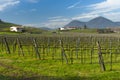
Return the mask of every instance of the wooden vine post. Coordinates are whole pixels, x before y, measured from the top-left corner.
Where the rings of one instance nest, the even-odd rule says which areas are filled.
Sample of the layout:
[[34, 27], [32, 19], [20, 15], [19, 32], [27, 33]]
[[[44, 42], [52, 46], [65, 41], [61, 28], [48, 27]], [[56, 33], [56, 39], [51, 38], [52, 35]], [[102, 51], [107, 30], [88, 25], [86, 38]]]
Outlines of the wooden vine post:
[[106, 70], [104, 62], [102, 55], [101, 48], [99, 41], [97, 42], [98, 50], [98, 55], [99, 63], [101, 67], [101, 70], [104, 71]]
[[113, 63], [112, 58], [112, 41], [110, 39], [110, 70], [112, 70], [112, 61]]
[[36, 57], [39, 57], [37, 58], [41, 59], [40, 52], [39, 54], [38, 46], [36, 40], [37, 39], [33, 39], [34, 49], [35, 47]]
[[17, 40], [15, 38], [15, 41], [13, 43], [13, 53], [15, 53], [17, 44]]
[[20, 56], [20, 51], [24, 57], [24, 54], [21, 42], [19, 38], [17, 38], [17, 42], [19, 50], [20, 50], [19, 54]]
[[3, 38], [3, 40], [5, 44], [7, 53], [10, 54], [11, 53], [10, 50], [8, 43], [6, 39], [7, 38]]
[[65, 51], [63, 47], [63, 43], [61, 39], [60, 42], [61, 52], [62, 64], [65, 57], [66, 63], [67, 65], [68, 63], [67, 54], [66, 56]]

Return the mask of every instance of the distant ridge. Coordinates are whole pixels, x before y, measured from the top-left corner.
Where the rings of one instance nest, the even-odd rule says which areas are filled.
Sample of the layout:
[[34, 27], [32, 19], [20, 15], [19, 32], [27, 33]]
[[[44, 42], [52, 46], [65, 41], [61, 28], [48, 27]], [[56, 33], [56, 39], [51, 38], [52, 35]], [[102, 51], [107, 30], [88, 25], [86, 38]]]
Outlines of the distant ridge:
[[90, 27], [99, 28], [112, 27], [117, 27], [118, 25], [114, 22], [106, 18], [99, 16], [101, 17], [97, 17], [89, 21], [88, 21], [86, 25]]
[[118, 25], [120, 25], [120, 22], [114, 22]]
[[85, 25], [90, 28], [100, 28], [113, 27], [120, 27], [120, 22], [114, 22], [108, 19], [101, 16], [99, 17], [97, 17], [87, 22], [83, 22], [76, 20], [71, 21], [71, 22], [64, 26], [65, 27], [81, 27], [81, 28], [85, 26]]
[[74, 20], [72, 21], [63, 27], [83, 27], [85, 24], [85, 22], [81, 22], [77, 20]]

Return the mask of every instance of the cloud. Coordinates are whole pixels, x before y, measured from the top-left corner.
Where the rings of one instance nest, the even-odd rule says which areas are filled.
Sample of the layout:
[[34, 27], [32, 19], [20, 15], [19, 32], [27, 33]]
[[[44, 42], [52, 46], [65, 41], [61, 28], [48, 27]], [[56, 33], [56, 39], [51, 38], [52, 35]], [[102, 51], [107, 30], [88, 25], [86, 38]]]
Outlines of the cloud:
[[49, 18], [49, 21], [52, 22], [66, 22], [70, 20], [69, 18], [66, 18], [62, 16], [59, 16], [55, 17]]
[[13, 6], [20, 3], [20, 0], [1, 0], [0, 3], [0, 11], [2, 11], [11, 6]]
[[[72, 19], [88, 19], [93, 18], [99, 16], [101, 16], [108, 17], [109, 15], [110, 19], [119, 20], [117, 19], [119, 18], [115, 19], [114, 17], [116, 15], [118, 16], [118, 13], [120, 13], [120, 9], [119, 11], [120, 7], [120, 0], [104, 0], [104, 1], [99, 3], [93, 4], [86, 6], [85, 10], [86, 10], [90, 11], [86, 13], [86, 12], [79, 15], [73, 17]], [[113, 17], [113, 13], [114, 15]]]
[[91, 13], [86, 14], [82, 13], [84, 14], [81, 14], [77, 16], [72, 17], [72, 20], [79, 20], [79, 19], [83, 21], [87, 21], [91, 19], [92, 18], [98, 17], [100, 15], [96, 14], [89, 14]]
[[34, 12], [38, 10], [34, 8], [29, 11]]
[[[120, 19], [120, 9], [119, 11], [120, 7], [120, 0], [104, 0], [104, 1], [97, 3], [89, 5], [84, 7], [84, 11], [87, 11], [82, 13], [83, 14], [76, 15], [70, 18], [69, 18], [62, 16], [57, 16], [48, 18], [48, 21], [46, 22], [33, 24], [29, 24], [29, 25], [34, 26], [42, 27], [55, 28], [62, 27], [68, 23], [72, 20], [76, 20], [74, 19], [80, 20], [78, 19], [85, 21], [86, 21], [99, 16], [103, 16], [112, 20], [117, 21]], [[76, 3], [67, 7], [67, 9], [76, 8], [79, 6], [80, 2], [76, 2]], [[29, 1], [34, 3], [35, 2], [40, 0], [29, 0]], [[31, 10], [34, 11], [35, 11], [35, 9]]]
[[99, 3], [93, 4], [87, 7], [93, 8], [91, 9], [95, 10], [108, 10], [109, 8], [110, 11], [118, 9], [120, 9], [120, 0], [106, 0], [104, 1]]
[[68, 22], [72, 19], [61, 16], [54, 16], [56, 17], [52, 17], [48, 18], [48, 21], [44, 23], [42, 23], [38, 26], [44, 27], [53, 28], [57, 28], [62, 27], [68, 23], [70, 23]]
[[28, 2], [35, 3], [39, 2], [41, 0], [27, 0]]
[[[104, 0], [104, 1], [97, 3], [89, 5], [84, 7], [84, 11], [87, 11], [85, 12], [84, 12], [78, 15], [72, 16], [74, 17], [69, 18], [62, 16], [57, 16], [48, 18], [48, 21], [43, 23], [39, 23], [35, 25], [34, 23], [34, 26], [43, 27], [55, 28], [62, 27], [68, 23], [72, 20], [76, 20], [74, 19], [86, 21], [99, 16], [103, 16], [107, 18], [112, 20], [117, 21], [120, 19], [120, 0]], [[72, 5], [67, 7], [67, 9], [76, 8], [79, 6], [80, 2], [76, 2], [76, 3]]]
[[54, 29], [54, 28], [58, 28], [62, 27], [69, 22], [45, 22], [47, 23], [42, 23], [41, 22], [40, 27], [46, 27]]
[[120, 21], [119, 18], [120, 20], [120, 12], [112, 12], [108, 13], [105, 13], [102, 15], [109, 19], [111, 19], [115, 21]]
[[54, 16], [56, 17], [52, 17], [48, 18], [48, 21], [39, 23], [29, 24], [30, 23], [26, 24], [25, 25], [25, 26], [29, 26], [42, 27], [47, 27], [52, 29], [59, 28], [64, 26], [68, 23], [69, 23], [71, 19], [61, 16]]
[[39, 27], [45, 27], [53, 29], [57, 28], [62, 27], [66, 24], [68, 23], [66, 22], [51, 22], [47, 21], [49, 22], [40, 23], [30, 24], [32, 23], [28, 24], [24, 24], [24, 26]]
[[75, 3], [74, 4], [67, 7], [67, 9], [75, 8], [76, 6], [80, 4], [80, 1]]

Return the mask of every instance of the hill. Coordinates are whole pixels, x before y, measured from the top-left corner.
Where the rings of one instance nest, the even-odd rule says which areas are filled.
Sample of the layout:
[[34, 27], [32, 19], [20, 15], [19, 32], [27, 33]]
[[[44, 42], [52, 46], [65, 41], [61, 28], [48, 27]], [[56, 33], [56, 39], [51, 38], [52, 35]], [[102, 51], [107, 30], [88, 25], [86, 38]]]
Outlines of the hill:
[[9, 31], [9, 28], [12, 26], [18, 26], [20, 25], [16, 24], [5, 22], [1, 20], [0, 21], [0, 31], [6, 32], [4, 31]]
[[116, 24], [120, 26], [120, 22], [116, 22]]
[[76, 20], [74, 20], [72, 21], [63, 27], [67, 27], [65, 28], [70, 27], [78, 27], [79, 28], [84, 26], [85, 24], [85, 22], [83, 22]]
[[83, 22], [76, 20], [71, 21], [71, 22], [64, 26], [65, 27], [78, 27], [76, 28], [80, 27], [84, 27], [85, 25], [89, 28], [100, 28], [113, 27], [119, 27], [120, 26], [120, 22], [113, 22], [113, 21], [106, 18], [99, 16], [101, 17], [97, 17], [87, 22]]
[[[0, 32], [10, 32], [10, 27], [13, 26], [22, 26], [20, 25], [11, 23], [2, 21], [1, 19], [0, 21]], [[25, 26], [25, 32], [32, 33], [36, 33], [34, 34], [38, 33], [36, 34], [42, 33], [47, 31], [47, 30], [40, 28], [33, 27]]]
[[114, 22], [106, 18], [102, 17], [97, 17], [93, 19], [89, 21], [88, 21], [86, 25], [89, 27], [97, 28], [101, 28], [112, 27], [119, 27], [117, 26], [119, 25]]

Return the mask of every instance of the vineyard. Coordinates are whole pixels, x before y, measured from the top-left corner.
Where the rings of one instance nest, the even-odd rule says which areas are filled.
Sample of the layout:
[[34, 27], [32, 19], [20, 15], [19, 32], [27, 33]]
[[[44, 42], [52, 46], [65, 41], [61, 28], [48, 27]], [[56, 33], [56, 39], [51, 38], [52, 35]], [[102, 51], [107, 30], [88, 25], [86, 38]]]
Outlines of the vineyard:
[[106, 70], [106, 66], [107, 66], [107, 70], [111, 70], [114, 69], [114, 64], [116, 64], [120, 62], [120, 39], [119, 37], [103, 36], [72, 36], [68, 35], [70, 36], [31, 36], [33, 37], [27, 36], [9, 36], [5, 37], [1, 36], [0, 39], [0, 53], [14, 56], [14, 55], [18, 55], [18, 57], [28, 57], [35, 58], [39, 60], [56, 60], [57, 62], [61, 62], [61, 64], [96, 64], [100, 64], [100, 69], [104, 71]]

